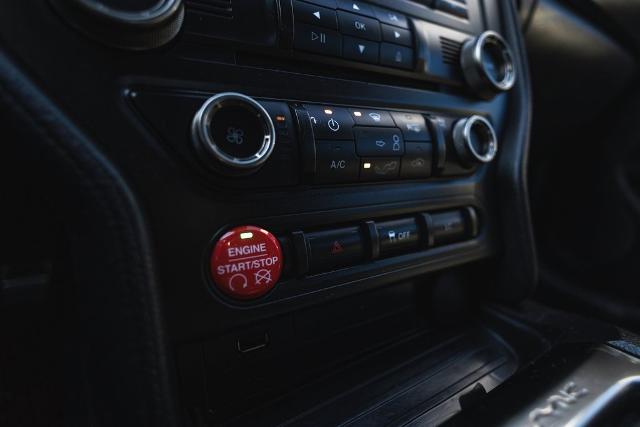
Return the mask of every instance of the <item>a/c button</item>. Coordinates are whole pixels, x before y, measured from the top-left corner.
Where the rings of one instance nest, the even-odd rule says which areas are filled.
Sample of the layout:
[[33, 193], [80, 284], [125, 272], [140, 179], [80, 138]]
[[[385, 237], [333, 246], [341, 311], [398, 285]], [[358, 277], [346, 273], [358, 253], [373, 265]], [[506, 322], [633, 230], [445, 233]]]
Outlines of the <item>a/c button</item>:
[[354, 182], [358, 180], [359, 168], [360, 161], [355, 152], [355, 145], [353, 141], [325, 141], [321, 140], [316, 142], [316, 180], [320, 183], [335, 183]]

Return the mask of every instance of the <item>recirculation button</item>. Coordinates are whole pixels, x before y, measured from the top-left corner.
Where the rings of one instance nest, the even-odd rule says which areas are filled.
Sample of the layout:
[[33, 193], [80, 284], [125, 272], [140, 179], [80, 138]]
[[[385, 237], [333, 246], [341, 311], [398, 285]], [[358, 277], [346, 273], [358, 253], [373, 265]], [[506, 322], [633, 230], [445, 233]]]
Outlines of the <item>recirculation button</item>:
[[224, 234], [217, 242], [212, 252], [210, 262], [210, 270], [212, 279], [218, 289], [228, 296], [236, 299], [247, 300], [258, 298], [269, 292], [275, 285], [279, 279], [282, 271], [283, 259], [281, 247], [276, 237], [267, 230], [254, 226], [238, 226]]

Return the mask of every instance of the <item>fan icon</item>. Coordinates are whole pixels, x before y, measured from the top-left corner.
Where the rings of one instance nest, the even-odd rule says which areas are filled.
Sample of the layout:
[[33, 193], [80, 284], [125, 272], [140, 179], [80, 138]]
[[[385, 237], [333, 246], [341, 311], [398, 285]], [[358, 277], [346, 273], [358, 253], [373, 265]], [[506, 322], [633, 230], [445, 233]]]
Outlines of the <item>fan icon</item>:
[[238, 145], [242, 144], [244, 140], [244, 130], [238, 128], [230, 127], [227, 130], [226, 140], [230, 143]]

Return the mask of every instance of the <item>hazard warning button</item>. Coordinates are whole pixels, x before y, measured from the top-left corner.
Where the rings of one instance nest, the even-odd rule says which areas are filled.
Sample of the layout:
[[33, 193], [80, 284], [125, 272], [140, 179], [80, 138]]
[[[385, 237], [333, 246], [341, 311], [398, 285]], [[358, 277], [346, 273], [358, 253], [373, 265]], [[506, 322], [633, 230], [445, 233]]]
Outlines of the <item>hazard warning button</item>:
[[283, 260], [281, 247], [276, 237], [266, 230], [255, 226], [241, 226], [233, 229], [224, 234], [217, 242], [211, 255], [210, 263], [211, 275], [214, 282], [220, 290], [230, 297], [243, 300], [255, 299], [264, 295], [272, 289], [279, 279], [282, 271]]
[[310, 267], [312, 272], [321, 272], [328, 271], [357, 264], [363, 261], [365, 257], [365, 251], [361, 231], [357, 226], [339, 229], [306, 234], [307, 243], [309, 248], [310, 262]]

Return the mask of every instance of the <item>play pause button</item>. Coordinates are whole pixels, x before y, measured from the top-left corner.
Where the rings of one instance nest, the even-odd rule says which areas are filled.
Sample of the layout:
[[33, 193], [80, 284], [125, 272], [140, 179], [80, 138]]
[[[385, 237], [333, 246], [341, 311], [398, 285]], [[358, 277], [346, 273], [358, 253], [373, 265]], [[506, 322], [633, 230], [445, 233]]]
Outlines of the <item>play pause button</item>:
[[379, 43], [351, 37], [344, 37], [343, 42], [343, 56], [347, 59], [370, 63], [379, 63]]
[[294, 48], [324, 55], [340, 56], [341, 44], [340, 35], [336, 32], [319, 27], [302, 24], [295, 25], [294, 44]]

